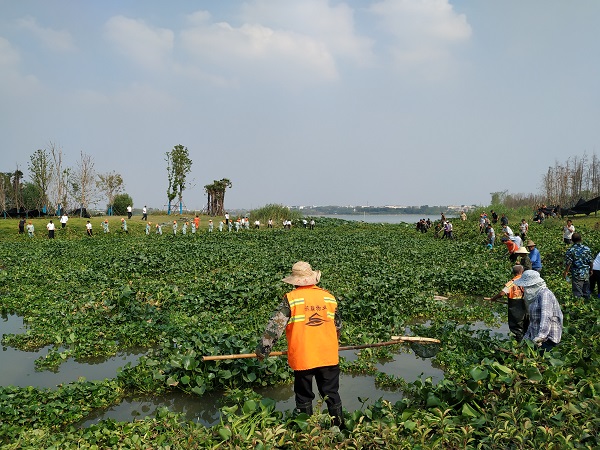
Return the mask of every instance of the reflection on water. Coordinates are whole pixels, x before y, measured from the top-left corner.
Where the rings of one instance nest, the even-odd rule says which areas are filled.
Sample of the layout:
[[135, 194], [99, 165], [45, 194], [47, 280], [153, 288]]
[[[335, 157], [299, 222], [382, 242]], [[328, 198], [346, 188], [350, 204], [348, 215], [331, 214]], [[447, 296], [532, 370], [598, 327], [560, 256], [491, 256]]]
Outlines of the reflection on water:
[[431, 377], [433, 384], [436, 384], [444, 378], [444, 374], [443, 370], [433, 365], [432, 359], [421, 358], [415, 355], [409, 347], [400, 347], [396, 352], [391, 361], [378, 364], [375, 367], [381, 372], [391, 375], [399, 376], [410, 382], [420, 378], [426, 378]]
[[201, 397], [186, 394], [180, 391], [174, 391], [167, 394], [142, 396], [124, 399], [121, 403], [106, 410], [98, 411], [88, 416], [79, 426], [85, 428], [109, 418], [118, 421], [131, 421], [145, 417], [154, 417], [159, 409], [165, 407], [171, 412], [182, 413], [186, 419], [207, 426], [216, 425], [220, 419], [220, 409], [223, 405], [223, 393], [206, 393]]
[[[48, 371], [36, 371], [34, 362], [37, 358], [45, 356], [51, 347], [47, 347], [34, 351], [29, 352], [3, 346], [0, 355], [0, 385], [5, 386], [11, 385], [21, 387], [33, 386], [43, 388], [52, 388], [58, 385], [77, 381], [80, 376], [88, 380], [103, 380], [107, 378], [115, 378], [117, 374], [117, 369], [129, 363], [135, 364], [143, 352], [138, 350], [126, 352], [120, 352], [114, 357], [102, 359], [98, 358], [82, 361], [76, 361], [71, 358], [63, 362], [56, 372]], [[0, 335], [9, 334], [17, 334], [26, 332], [26, 327], [21, 317], [14, 315], [3, 315], [0, 324]]]

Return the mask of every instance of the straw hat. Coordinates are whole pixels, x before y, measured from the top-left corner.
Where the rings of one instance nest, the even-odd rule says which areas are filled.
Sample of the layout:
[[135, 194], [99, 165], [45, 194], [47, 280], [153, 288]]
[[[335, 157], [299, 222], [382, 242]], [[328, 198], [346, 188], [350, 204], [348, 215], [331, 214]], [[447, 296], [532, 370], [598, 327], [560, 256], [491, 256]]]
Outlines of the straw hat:
[[526, 247], [535, 246], [537, 245], [530, 239], [529, 239], [526, 244]]
[[517, 254], [529, 254], [529, 250], [527, 248], [523, 247], [519, 247], [519, 249], [513, 253]]
[[534, 270], [527, 270], [523, 272], [521, 277], [514, 281], [515, 285], [523, 287], [532, 286], [544, 281], [538, 272]]
[[289, 276], [282, 279], [283, 282], [297, 286], [308, 286], [316, 284], [319, 282], [321, 275], [321, 271], [313, 271], [309, 263], [302, 261], [297, 261], [292, 267], [292, 274]]

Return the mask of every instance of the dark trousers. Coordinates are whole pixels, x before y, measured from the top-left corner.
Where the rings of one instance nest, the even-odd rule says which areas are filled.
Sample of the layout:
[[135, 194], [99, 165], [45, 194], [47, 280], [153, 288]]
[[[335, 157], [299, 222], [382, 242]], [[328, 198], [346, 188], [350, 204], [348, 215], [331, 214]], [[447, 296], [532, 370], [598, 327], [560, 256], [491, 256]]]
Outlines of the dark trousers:
[[592, 294], [596, 293], [599, 297], [600, 295], [600, 270], [593, 270], [592, 274], [590, 277], [590, 291]]
[[508, 299], [508, 323], [510, 331], [515, 335], [515, 339], [519, 342], [521, 341], [529, 325], [529, 318], [527, 308], [524, 299]]
[[340, 370], [339, 365], [331, 366], [319, 367], [307, 370], [297, 371], [294, 372], [294, 387], [296, 406], [300, 409], [311, 405], [315, 397], [313, 390], [313, 377], [316, 381], [318, 391], [321, 397], [326, 399], [326, 403], [330, 412], [335, 406], [341, 406], [341, 399], [339, 395], [339, 380]]
[[572, 279], [572, 292], [574, 297], [581, 298], [590, 299], [590, 280], [584, 280], [576, 279], [574, 276]]

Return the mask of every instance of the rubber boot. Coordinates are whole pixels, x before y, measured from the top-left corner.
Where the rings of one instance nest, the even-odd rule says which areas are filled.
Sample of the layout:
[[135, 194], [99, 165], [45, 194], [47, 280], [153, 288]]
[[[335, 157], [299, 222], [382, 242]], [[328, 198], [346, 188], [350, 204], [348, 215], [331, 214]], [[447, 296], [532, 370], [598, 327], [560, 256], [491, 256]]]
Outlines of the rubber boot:
[[340, 403], [328, 407], [328, 414], [333, 417], [332, 422], [334, 426], [338, 426], [339, 430], [344, 430], [345, 428], [343, 413], [342, 408], [342, 404]]
[[297, 404], [296, 406], [296, 410], [297, 414], [305, 413], [310, 416], [312, 416], [313, 412], [313, 408], [312, 403], [305, 403], [303, 404]]

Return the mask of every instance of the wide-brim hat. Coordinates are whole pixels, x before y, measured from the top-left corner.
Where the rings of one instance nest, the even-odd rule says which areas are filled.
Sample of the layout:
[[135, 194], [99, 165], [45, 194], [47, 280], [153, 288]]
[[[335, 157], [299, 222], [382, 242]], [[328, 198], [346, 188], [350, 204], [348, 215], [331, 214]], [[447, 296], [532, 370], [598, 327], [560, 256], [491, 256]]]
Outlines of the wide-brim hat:
[[309, 263], [302, 261], [297, 261], [292, 267], [292, 271], [291, 275], [286, 277], [282, 279], [283, 282], [297, 286], [307, 286], [316, 284], [319, 282], [321, 275], [321, 271], [313, 271]]
[[525, 287], [532, 286], [544, 281], [536, 270], [527, 270], [523, 272], [521, 277], [515, 280], [514, 279], [514, 284], [518, 286]]
[[523, 247], [519, 247], [519, 249], [513, 253], [517, 254], [529, 254], [529, 250], [527, 248]]
[[535, 242], [530, 239], [530, 240], [527, 241], [526, 246], [526, 247], [535, 246], [536, 246]]

